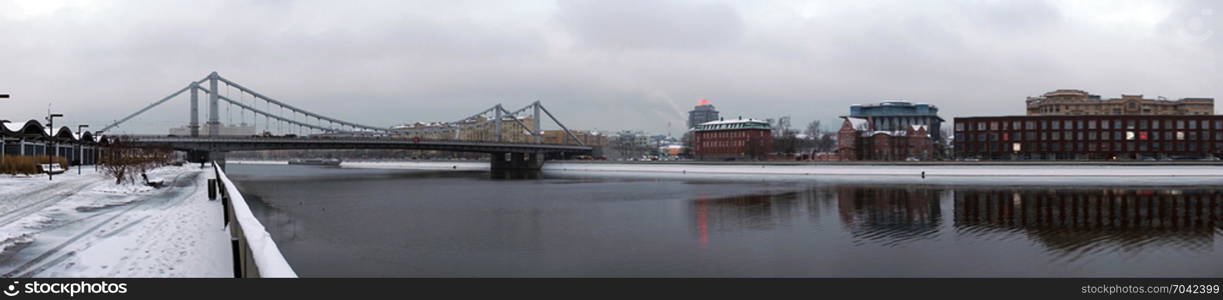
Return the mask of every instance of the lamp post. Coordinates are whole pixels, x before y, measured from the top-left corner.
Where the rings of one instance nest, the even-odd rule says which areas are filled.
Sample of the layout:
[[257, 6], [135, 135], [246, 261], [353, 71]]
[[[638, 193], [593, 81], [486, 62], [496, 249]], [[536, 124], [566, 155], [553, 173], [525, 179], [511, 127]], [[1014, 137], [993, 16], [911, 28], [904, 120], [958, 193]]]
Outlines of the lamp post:
[[77, 157], [78, 161], [78, 175], [80, 175], [82, 166], [81, 165], [85, 162], [84, 159], [83, 145], [80, 139], [83, 138], [83, 128], [88, 128], [90, 125], [78, 125], [78, 129], [77, 133], [78, 135], [77, 139], [78, 153]]
[[[48, 122], [48, 129], [51, 134], [48, 140], [49, 148], [54, 146], [55, 133], [53, 122], [54, 118], [59, 117], [63, 117], [63, 114], [49, 114], [47, 118]], [[53, 152], [48, 149], [43, 149], [47, 154], [48, 160], [47, 171], [49, 178], [49, 180], [53, 180], [53, 173], [51, 170], [51, 166], [53, 163]]]

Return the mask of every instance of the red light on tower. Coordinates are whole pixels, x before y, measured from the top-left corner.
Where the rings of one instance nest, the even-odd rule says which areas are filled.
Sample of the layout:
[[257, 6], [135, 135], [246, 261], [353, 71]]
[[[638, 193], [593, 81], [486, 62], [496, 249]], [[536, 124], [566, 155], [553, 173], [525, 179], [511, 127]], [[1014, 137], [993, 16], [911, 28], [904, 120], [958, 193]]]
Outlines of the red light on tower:
[[706, 99], [701, 99], [698, 103], [698, 105], [705, 105], [709, 104], [709, 101]]

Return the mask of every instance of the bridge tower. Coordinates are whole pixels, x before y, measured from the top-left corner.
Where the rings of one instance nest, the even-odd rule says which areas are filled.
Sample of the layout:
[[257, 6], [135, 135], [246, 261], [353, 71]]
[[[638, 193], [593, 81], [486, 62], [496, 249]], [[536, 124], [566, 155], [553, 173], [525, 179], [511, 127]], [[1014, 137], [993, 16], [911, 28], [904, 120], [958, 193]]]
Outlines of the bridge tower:
[[209, 86], [209, 119], [207, 124], [208, 128], [208, 136], [218, 136], [220, 132], [219, 111], [218, 99], [219, 95], [218, 84], [218, 74], [214, 71], [208, 76]]
[[192, 82], [191, 85], [190, 110], [190, 122], [189, 124], [190, 136], [195, 137], [199, 136], [199, 112], [198, 94], [199, 90], [198, 86], [198, 82]]

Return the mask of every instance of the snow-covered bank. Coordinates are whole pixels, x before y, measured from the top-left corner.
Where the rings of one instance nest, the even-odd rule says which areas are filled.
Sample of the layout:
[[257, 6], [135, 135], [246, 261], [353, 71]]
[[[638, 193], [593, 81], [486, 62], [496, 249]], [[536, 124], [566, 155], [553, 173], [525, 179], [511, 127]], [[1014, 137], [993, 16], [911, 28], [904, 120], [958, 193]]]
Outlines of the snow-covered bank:
[[218, 178], [231, 200], [235, 221], [240, 226], [242, 234], [257, 267], [260, 277], [289, 278], [297, 278], [296, 274], [282, 254], [270, 234], [250, 210], [244, 197], [223, 171], [218, 169]]
[[393, 169], [403, 169], [446, 170], [462, 170], [466, 171], [477, 170], [488, 170], [490, 165], [488, 161], [404, 161], [402, 162], [343, 162], [340, 167], [349, 168]]
[[[1208, 184], [1223, 184], [1223, 167], [1206, 165], [1093, 165], [1083, 164], [1061, 165], [1046, 164], [1036, 165], [985, 165], [979, 164], [913, 165], [897, 164], [853, 165], [837, 164], [823, 165], [813, 164], [791, 165], [770, 164], [762, 165], [736, 164], [691, 164], [669, 163], [664, 164], [632, 163], [547, 162], [542, 170], [556, 174], [585, 174], [596, 173], [612, 176], [652, 176], [656, 177], [685, 176], [690, 178], [696, 176], [742, 179], [814, 180], [832, 182], [948, 184], [1004, 184], [1048, 185], [1101, 184], [1177, 185]], [[341, 166], [347, 168], [404, 169], [435, 170], [489, 170], [488, 162], [444, 162], [410, 161], [406, 162], [344, 162]]]
[[223, 277], [232, 276], [232, 264], [227, 233], [224, 229], [219, 202], [207, 200], [206, 181], [208, 177], [196, 164], [180, 167], [162, 167], [148, 173], [151, 180], [163, 180], [168, 185], [160, 189], [139, 185], [115, 185], [112, 180], [86, 167], [82, 175], [76, 175], [75, 170], [55, 177], [53, 182], [42, 176], [25, 178], [0, 175], [0, 250], [0, 274], [13, 277]]

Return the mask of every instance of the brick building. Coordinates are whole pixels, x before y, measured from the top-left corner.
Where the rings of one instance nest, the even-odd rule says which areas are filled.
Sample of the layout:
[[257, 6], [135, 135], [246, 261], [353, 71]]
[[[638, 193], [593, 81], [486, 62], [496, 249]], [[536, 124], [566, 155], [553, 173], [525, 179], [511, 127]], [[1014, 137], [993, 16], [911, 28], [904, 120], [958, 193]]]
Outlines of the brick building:
[[739, 119], [735, 120], [725, 120], [708, 122], [697, 125], [692, 128], [693, 140], [693, 156], [699, 160], [764, 160], [772, 150], [772, 137], [771, 126], [764, 121], [749, 119]]
[[867, 120], [848, 117], [843, 117], [844, 121], [841, 128], [838, 132], [837, 147], [838, 158], [842, 160], [882, 160], [889, 161], [915, 159], [922, 160], [928, 160], [936, 157], [938, 147], [931, 135], [927, 125], [910, 125], [901, 130], [872, 130], [871, 122]]
[[1093, 95], [1081, 90], [1062, 89], [1046, 93], [1039, 97], [1030, 97], [1026, 98], [1027, 114], [1031, 116], [1076, 115], [1214, 115], [1213, 98], [1184, 98], [1176, 100], [1168, 100], [1161, 97], [1154, 99], [1147, 99], [1142, 95], [1123, 95], [1119, 98], [1103, 99], [1098, 95]]
[[955, 118], [954, 123], [954, 143], [955, 155], [960, 158], [997, 159], [1080, 159], [1091, 160], [1189, 158], [1211, 158], [1223, 155], [1223, 116], [1207, 115], [1081, 115], [1077, 116], [1012, 116]]

